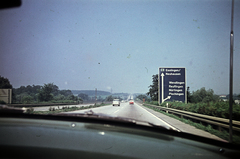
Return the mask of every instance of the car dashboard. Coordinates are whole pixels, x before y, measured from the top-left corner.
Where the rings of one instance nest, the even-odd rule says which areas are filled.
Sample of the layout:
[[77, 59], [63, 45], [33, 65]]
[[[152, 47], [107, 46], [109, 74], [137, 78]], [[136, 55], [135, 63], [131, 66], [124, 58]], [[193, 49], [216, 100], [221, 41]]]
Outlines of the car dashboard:
[[240, 154], [239, 146], [193, 135], [152, 126], [139, 125], [133, 122], [129, 122], [117, 120], [111, 120], [102, 118], [62, 116], [52, 115], [11, 114], [6, 114], [0, 116], [0, 143], [1, 153], [0, 158], [70, 158], [74, 157], [91, 158], [204, 158], [238, 158]]

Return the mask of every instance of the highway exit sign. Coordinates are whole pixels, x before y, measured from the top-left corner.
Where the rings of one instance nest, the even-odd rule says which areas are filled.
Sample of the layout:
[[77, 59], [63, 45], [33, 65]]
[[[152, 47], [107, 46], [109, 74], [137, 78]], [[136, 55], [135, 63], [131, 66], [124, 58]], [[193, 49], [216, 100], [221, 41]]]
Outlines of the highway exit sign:
[[158, 100], [159, 104], [160, 104], [167, 101], [171, 101], [186, 102], [187, 95], [186, 94], [186, 75], [185, 68], [173, 68], [166, 67], [162, 68], [159, 68], [159, 74], [158, 78], [159, 83], [158, 94], [159, 95]]

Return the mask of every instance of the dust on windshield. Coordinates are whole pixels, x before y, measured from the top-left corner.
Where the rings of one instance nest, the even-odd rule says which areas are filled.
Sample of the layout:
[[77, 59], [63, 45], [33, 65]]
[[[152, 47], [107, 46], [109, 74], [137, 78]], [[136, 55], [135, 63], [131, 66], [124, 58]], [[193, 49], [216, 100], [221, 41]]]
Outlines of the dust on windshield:
[[[220, 127], [206, 122], [193, 120], [176, 113], [178, 110], [226, 119], [229, 119], [229, 72], [231, 17], [232, 2], [228, 0], [190, 1], [161, 0], [153, 1], [138, 1], [74, 0], [70, 1], [44, 0], [39, 1], [31, 0], [23, 0], [20, 7], [0, 10], [0, 33], [1, 41], [0, 78], [2, 82], [0, 95], [9, 94], [8, 100], [1, 97], [0, 103], [28, 108], [27, 112], [35, 114], [49, 114], [75, 111], [79, 114], [91, 109], [96, 113], [102, 113], [117, 117], [124, 117], [151, 122], [156, 124], [183, 130], [168, 121], [163, 121], [162, 118], [174, 118], [204, 132], [196, 134], [208, 137], [214, 134], [216, 139], [227, 140], [229, 135], [228, 122], [226, 127]], [[239, 68], [240, 24], [240, 1], [235, 1], [234, 8], [234, 20], [233, 27], [234, 31], [233, 86], [233, 120], [240, 121], [240, 73], [237, 68]], [[233, 129], [234, 142], [239, 143], [240, 139], [239, 129]], [[116, 97], [121, 103], [120, 107], [112, 106], [112, 102]], [[157, 107], [165, 109], [155, 111]], [[176, 112], [168, 112], [173, 108]], [[240, 127], [237, 123], [234, 127]], [[192, 133], [189, 128], [188, 132]]]

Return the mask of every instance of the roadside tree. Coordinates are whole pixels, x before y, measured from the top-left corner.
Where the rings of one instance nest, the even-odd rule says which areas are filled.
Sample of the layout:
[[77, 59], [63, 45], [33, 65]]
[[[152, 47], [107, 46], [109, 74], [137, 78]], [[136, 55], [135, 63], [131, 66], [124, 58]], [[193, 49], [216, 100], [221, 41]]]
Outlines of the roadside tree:
[[148, 99], [147, 95], [141, 94], [136, 97], [137, 98], [141, 100], [142, 102], [144, 98], [146, 102]]
[[154, 75], [152, 77], [152, 82], [153, 84], [149, 86], [149, 92], [147, 92], [147, 96], [148, 94], [151, 98], [151, 100], [156, 101], [158, 100], [158, 74]]
[[213, 90], [212, 89], [206, 90], [205, 87], [202, 87], [201, 89], [194, 92], [194, 90], [191, 96], [190, 102], [193, 103], [197, 103], [201, 102], [206, 103], [211, 102], [215, 102], [219, 101], [219, 97], [216, 95], [215, 95]]
[[28, 104], [32, 102], [33, 101], [33, 97], [31, 96], [24, 96], [22, 100], [23, 103]]
[[79, 97], [83, 100], [85, 101], [89, 100], [89, 98], [87, 94], [81, 93], [77, 95], [79, 96], [77, 97]]
[[53, 93], [52, 95], [53, 87], [53, 83], [48, 83], [50, 84], [44, 84], [44, 85], [39, 91], [38, 97], [40, 101], [49, 101], [53, 99]]
[[1, 76], [0, 77], [0, 89], [9, 89], [7, 88], [12, 89], [12, 85], [11, 85], [9, 80], [8, 79]]
[[106, 101], [113, 101], [114, 98], [111, 94], [110, 96], [106, 97]]

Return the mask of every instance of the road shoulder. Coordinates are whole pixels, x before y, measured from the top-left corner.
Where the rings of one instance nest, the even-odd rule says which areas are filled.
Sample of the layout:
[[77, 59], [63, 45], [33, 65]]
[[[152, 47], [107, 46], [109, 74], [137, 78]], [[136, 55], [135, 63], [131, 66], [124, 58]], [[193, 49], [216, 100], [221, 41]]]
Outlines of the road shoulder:
[[184, 132], [196, 135], [201, 136], [208, 138], [209, 138], [222, 141], [224, 142], [228, 142], [227, 141], [220, 138], [214, 135], [202, 130], [198, 129], [195, 127], [184, 123], [176, 119], [172, 118], [168, 116], [153, 110], [144, 106], [141, 105], [143, 104], [139, 104], [140, 106], [157, 117], [168, 123], [170, 125], [176, 128], [182, 132]]

